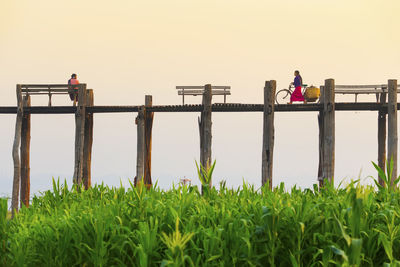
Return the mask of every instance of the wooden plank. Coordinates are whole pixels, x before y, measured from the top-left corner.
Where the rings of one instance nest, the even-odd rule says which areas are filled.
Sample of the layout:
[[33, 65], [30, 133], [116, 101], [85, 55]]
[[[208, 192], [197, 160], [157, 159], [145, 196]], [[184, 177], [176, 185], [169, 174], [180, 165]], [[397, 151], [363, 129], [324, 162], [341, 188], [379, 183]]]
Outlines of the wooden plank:
[[150, 188], [152, 184], [151, 169], [151, 161], [152, 139], [152, 130], [154, 114], [152, 111], [149, 111], [145, 108], [153, 106], [152, 105], [152, 96], [150, 95], [146, 95], [145, 97], [144, 124], [145, 145], [144, 156], [144, 174], [143, 179], [144, 185], [148, 188]]
[[[24, 112], [22, 117], [21, 128], [21, 145], [20, 149], [21, 157], [21, 186], [20, 193], [21, 207], [24, 205], [29, 208], [30, 190], [30, 151], [31, 129], [31, 114]], [[24, 108], [31, 106], [31, 97], [26, 95], [23, 99], [23, 104]]]
[[[389, 162], [393, 159], [392, 183], [397, 177], [397, 150], [398, 146], [397, 113], [397, 80], [388, 80], [388, 130], [387, 159]], [[390, 185], [393, 186], [393, 183]]]
[[[375, 85], [335, 85], [335, 90], [338, 89], [361, 89], [378, 88], [387, 88], [388, 85], [386, 84], [377, 84]], [[400, 85], [398, 85], [397, 88], [400, 88]]]
[[31, 107], [27, 107], [25, 111], [24, 109], [24, 112], [34, 114], [75, 114], [77, 110], [77, 107], [67, 106], [54, 106], [50, 107], [46, 106], [33, 106]]
[[73, 183], [80, 185], [82, 184], [83, 168], [83, 154], [84, 146], [85, 126], [85, 122], [86, 90], [86, 85], [80, 83], [78, 91], [78, 106], [76, 107], [75, 120], [76, 125], [75, 138], [75, 161], [74, 170]]
[[23, 107], [21, 87], [20, 85], [17, 85], [16, 91], [17, 99], [17, 107], [18, 107], [16, 120], [15, 133], [12, 153], [14, 168], [13, 184], [12, 195], [11, 205], [12, 211], [12, 217], [14, 217], [16, 212], [18, 212], [18, 207], [20, 184], [21, 171], [19, 150], [20, 146], [21, 136], [22, 121], [23, 111]]
[[324, 139], [323, 148], [324, 151], [323, 156], [323, 179], [327, 179], [331, 183], [333, 183], [334, 179], [335, 148], [335, 85], [333, 79], [326, 79], [324, 88], [323, 113], [323, 121], [324, 125], [323, 134], [324, 134], [323, 141]]
[[136, 165], [136, 169], [135, 186], [136, 186], [138, 182], [143, 184], [144, 172], [144, 165], [145, 143], [145, 133], [144, 135], [145, 129], [144, 110], [144, 106], [139, 109], [138, 114], [135, 120], [135, 122], [137, 126], [137, 150]]
[[387, 87], [387, 85], [383, 84], [376, 84], [374, 85], [335, 85], [335, 90], [338, 89], [363, 89], [378, 88]]
[[90, 112], [95, 113], [110, 113], [129, 112], [138, 112], [140, 107], [141, 106], [96, 106], [88, 108]]
[[268, 184], [270, 189], [272, 189], [273, 158], [274, 140], [274, 116], [275, 106], [276, 82], [275, 80], [265, 81], [264, 94], [264, 100], [263, 123], [263, 136], [262, 159], [262, 186]]
[[[86, 190], [91, 187], [91, 161], [92, 155], [93, 133], [93, 113], [89, 113], [86, 109], [85, 114], [85, 126], [84, 124], [85, 130], [84, 137], [83, 160], [83, 183]], [[94, 106], [94, 94], [92, 89], [88, 89], [86, 93], [86, 106]]]
[[0, 107], [0, 114], [17, 114], [17, 107], [13, 106], [4, 106]]
[[345, 90], [341, 89], [343, 90], [335, 90], [335, 94], [373, 94], [387, 92], [387, 90], [378, 89], [376, 90]]
[[[382, 108], [378, 111], [378, 166], [383, 170], [385, 170], [386, 156], [386, 118], [387, 110], [386, 110]], [[382, 105], [386, 103], [386, 93], [381, 93], [379, 97], [379, 101]], [[379, 183], [383, 186], [384, 185], [384, 181], [378, 175], [379, 179]]]
[[[324, 163], [323, 165], [324, 160], [323, 155], [324, 157], [324, 119], [323, 110], [320, 110], [318, 116], [319, 136], [319, 157], [318, 174], [318, 178], [319, 188], [323, 187], [324, 180], [323, 173], [323, 169]], [[320, 97], [320, 101], [323, 106], [324, 100], [324, 86], [321, 86], [320, 89], [321, 94]]]
[[[211, 84], [205, 84], [205, 92], [203, 95], [202, 101], [203, 109], [201, 113], [200, 126], [200, 164], [206, 169], [210, 168], [212, 163], [211, 158], [212, 153], [211, 149], [212, 141], [212, 94], [212, 88]], [[210, 179], [209, 186], [211, 189], [212, 183]], [[203, 193], [203, 188], [202, 191]]]
[[[178, 95], [195, 95], [193, 96], [202, 95], [204, 92], [204, 90], [200, 90], [196, 91], [197, 90], [181, 90], [183, 91], [178, 91]], [[213, 89], [213, 95], [231, 95], [231, 92], [229, 91], [214, 91]]]
[[[180, 89], [179, 88], [178, 93], [182, 94], [183, 90], [186, 94], [186, 92], [191, 93], [204, 93], [204, 88], [202, 89]], [[227, 92], [231, 92], [230, 89], [212, 89], [212, 92], [220, 93]]]
[[[69, 88], [70, 85], [66, 84], [20, 84], [22, 90], [34, 88], [45, 88], [46, 90], [50, 87], [51, 88]], [[83, 83], [81, 84], [86, 86], [86, 84]]]
[[[213, 112], [263, 112], [264, 104], [242, 104], [230, 103], [226, 104], [220, 103], [218, 104], [213, 104], [212, 107]], [[382, 108], [387, 109], [387, 104], [382, 106], [380, 103], [372, 102], [362, 102], [356, 103], [335, 103], [335, 111], [378, 111]], [[76, 113], [77, 108], [72, 106], [54, 106], [50, 107], [46, 106], [34, 106], [25, 108], [24, 112], [35, 114], [72, 114]], [[187, 104], [185, 105], [159, 105], [150, 107], [146, 110], [153, 112], [201, 112], [203, 109], [202, 105], [194, 104]], [[306, 105], [302, 104], [291, 104], [293, 105], [281, 104], [275, 106], [275, 112], [317, 112], [323, 109], [323, 105], [316, 103], [307, 103]], [[85, 108], [91, 113], [111, 113], [134, 112], [138, 112], [140, 106], [95, 106]], [[0, 114], [17, 114], [17, 107], [3, 106], [0, 109]], [[396, 108], [400, 109], [400, 103], [398, 103]]]
[[[176, 86], [176, 89], [205, 89], [205, 86]], [[231, 86], [212, 86], [213, 91], [215, 89], [231, 89]]]
[[[187, 92], [204, 92], [204, 88], [200, 89], [179, 89], [178, 92], [184, 91]], [[225, 92], [230, 92], [230, 89], [212, 89], [213, 92], [222, 92], [227, 91]]]
[[[30, 94], [28, 95], [35, 94], [47, 94], [49, 93], [49, 89], [48, 88], [46, 89], [42, 88], [44, 89], [22, 89], [22, 93], [25, 94]], [[50, 93], [59, 94], [65, 94], [70, 92], [74, 90], [72, 89], [50, 89]]]

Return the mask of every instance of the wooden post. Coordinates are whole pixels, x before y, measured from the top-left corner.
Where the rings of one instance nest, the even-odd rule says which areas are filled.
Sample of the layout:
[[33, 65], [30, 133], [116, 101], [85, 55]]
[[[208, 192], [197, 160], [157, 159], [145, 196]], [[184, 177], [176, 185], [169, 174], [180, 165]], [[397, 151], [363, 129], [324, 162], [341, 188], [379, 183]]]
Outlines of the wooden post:
[[264, 94], [264, 100], [263, 123], [263, 136], [262, 159], [262, 186], [268, 183], [270, 190], [272, 187], [272, 182], [273, 160], [274, 138], [274, 107], [276, 88], [276, 80], [265, 81]]
[[[31, 137], [30, 133], [31, 127], [31, 113], [24, 113], [22, 117], [21, 128], [21, 145], [20, 149], [21, 157], [21, 187], [20, 191], [21, 207], [24, 205], [29, 208], [30, 188], [30, 143]], [[27, 94], [23, 99], [23, 104], [24, 108], [31, 106], [31, 97]]]
[[86, 89], [86, 84], [80, 84], [78, 91], [78, 104], [75, 116], [76, 127], [75, 138], [75, 163], [73, 181], [76, 184], [81, 185], [83, 173], [84, 149], [85, 124]]
[[48, 90], [48, 97], [49, 95], [48, 106], [51, 107], [52, 106], [52, 102], [51, 97], [52, 99], [51, 89], [49, 85]]
[[17, 113], [15, 130], [15, 134], [12, 153], [14, 168], [13, 186], [11, 207], [12, 209], [12, 217], [14, 217], [16, 212], [18, 211], [19, 191], [21, 171], [20, 164], [20, 158], [19, 151], [21, 136], [22, 121], [23, 111], [23, 107], [22, 94], [21, 85], [17, 85], [16, 91], [17, 99]]
[[335, 151], [335, 86], [334, 79], [325, 79], [324, 94], [323, 92], [324, 98], [323, 102], [324, 107], [323, 112], [323, 121], [324, 125], [323, 130], [323, 164], [322, 169], [323, 179], [327, 179], [332, 184], [334, 180], [334, 173]]
[[[200, 129], [200, 162], [202, 166], [206, 169], [210, 168], [212, 163], [211, 162], [211, 155], [212, 149], [211, 151], [212, 139], [212, 93], [211, 84], [206, 84], [202, 100], [203, 110], [201, 113], [201, 118], [199, 123]], [[211, 189], [212, 183], [210, 179], [209, 186]]]
[[[319, 136], [319, 160], [318, 173], [318, 177], [319, 187], [323, 187], [324, 178], [323, 175], [323, 167], [324, 141], [324, 121], [323, 110], [324, 109], [320, 110], [318, 116]], [[323, 106], [324, 100], [324, 94], [323, 96], [324, 90], [324, 86], [321, 86], [320, 91], [321, 92], [320, 97], [320, 104], [322, 104]]]
[[143, 179], [144, 185], [148, 188], [150, 188], [152, 184], [151, 169], [151, 160], [152, 138], [152, 130], [154, 113], [148, 110], [147, 109], [147, 108], [152, 106], [152, 96], [150, 95], [146, 95], [145, 98], [144, 121], [144, 137], [145, 143], [144, 141], [145, 146], [144, 153], [144, 172]]
[[[387, 110], [385, 110], [383, 106], [386, 102], [386, 95], [388, 95], [384, 92], [380, 94], [380, 96], [379, 101], [381, 105], [381, 107], [378, 112], [378, 166], [383, 170], [385, 170], [386, 156], [386, 118]], [[383, 186], [384, 185], [384, 181], [378, 175], [379, 179], [379, 183]]]
[[[86, 190], [91, 187], [91, 157], [92, 153], [93, 135], [93, 113], [89, 113], [85, 111], [85, 126], [84, 124], [85, 130], [84, 136], [83, 159], [83, 183]], [[93, 90], [89, 89], [86, 93], [86, 106], [94, 106], [94, 97]]]
[[144, 172], [144, 162], [145, 140], [145, 136], [144, 131], [145, 133], [144, 110], [144, 106], [140, 107], [135, 122], [137, 126], [137, 152], [136, 165], [136, 169], [135, 186], [136, 186], [138, 182], [143, 184]]
[[224, 88], [224, 104], [226, 104], [226, 88]]
[[[73, 91], [73, 106], [75, 107], [77, 103], [77, 98], [78, 96], [75, 89], [73, 88], [75, 87], [71, 87], [71, 88]], [[79, 90], [78, 93], [79, 95]]]
[[393, 186], [393, 182], [397, 177], [397, 149], [398, 145], [397, 124], [397, 80], [388, 80], [388, 138], [387, 159], [389, 162], [393, 161], [393, 168], [391, 180], [392, 182], [391, 186]]

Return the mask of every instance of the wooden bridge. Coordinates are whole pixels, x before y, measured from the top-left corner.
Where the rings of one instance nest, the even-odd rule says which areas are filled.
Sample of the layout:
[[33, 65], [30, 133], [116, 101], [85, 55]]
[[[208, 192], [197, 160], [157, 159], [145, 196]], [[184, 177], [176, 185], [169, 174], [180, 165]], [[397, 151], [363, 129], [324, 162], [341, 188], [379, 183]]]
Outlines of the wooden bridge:
[[[132, 112], [137, 113], [136, 121], [137, 127], [137, 161], [135, 182], [140, 182], [148, 186], [152, 185], [151, 172], [152, 128], [154, 112], [200, 112], [199, 124], [200, 136], [200, 163], [204, 166], [211, 166], [212, 120], [212, 112], [263, 112], [263, 133], [261, 179], [262, 185], [268, 183], [272, 186], [273, 153], [274, 147], [274, 112], [318, 112], [319, 134], [319, 160], [318, 177], [319, 185], [323, 186], [325, 181], [332, 182], [334, 177], [335, 147], [335, 111], [378, 111], [378, 164], [381, 168], [385, 167], [386, 158], [392, 158], [394, 166], [393, 177], [397, 177], [397, 154], [398, 146], [397, 123], [397, 111], [400, 107], [397, 101], [398, 87], [397, 80], [388, 80], [388, 84], [374, 85], [335, 85], [334, 79], [327, 79], [321, 89], [320, 102], [311, 104], [275, 104], [276, 84], [275, 80], [265, 81], [264, 94], [264, 104], [236, 104], [226, 103], [226, 95], [230, 95], [230, 87], [226, 86], [178, 86], [178, 94], [184, 96], [202, 94], [202, 105], [152, 105], [152, 96], [146, 94], [144, 106], [94, 106], [93, 89], [88, 89], [86, 84], [74, 85], [78, 90], [64, 84], [18, 84], [16, 89], [17, 99], [17, 107], [6, 106], [0, 107], [0, 114], [17, 114], [13, 149], [14, 175], [12, 197], [12, 210], [18, 210], [19, 197], [22, 205], [29, 206], [30, 184], [30, 120], [31, 114], [75, 114], [75, 159], [73, 181], [78, 184], [83, 184], [87, 189], [91, 184], [91, 158], [93, 131], [93, 113], [104, 113]], [[377, 102], [357, 102], [357, 96], [354, 102], [335, 103], [335, 94], [375, 94]], [[74, 94], [77, 98], [77, 105], [69, 106], [52, 106], [52, 96]], [[31, 106], [31, 98], [35, 95], [49, 95], [48, 106]], [[224, 95], [224, 103], [218, 104], [212, 102], [213, 95]], [[386, 149], [386, 135], [387, 137], [387, 152]]]

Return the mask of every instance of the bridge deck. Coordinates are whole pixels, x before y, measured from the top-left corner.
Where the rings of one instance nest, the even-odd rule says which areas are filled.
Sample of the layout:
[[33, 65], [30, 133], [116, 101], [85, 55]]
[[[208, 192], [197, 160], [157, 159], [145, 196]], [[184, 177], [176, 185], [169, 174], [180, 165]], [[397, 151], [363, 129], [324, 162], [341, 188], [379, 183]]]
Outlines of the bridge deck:
[[[212, 104], [212, 112], [262, 112], [264, 104]], [[377, 111], [381, 109], [387, 109], [387, 105], [373, 102], [361, 102], [359, 103], [335, 103], [335, 110], [340, 111]], [[72, 114], [76, 112], [76, 107], [70, 106], [33, 106], [25, 109], [25, 112], [33, 114]], [[157, 105], [147, 108], [149, 111], [156, 112], [198, 112], [202, 111], [203, 105]], [[323, 108], [322, 104], [284, 104], [280, 105], [275, 105], [275, 112], [298, 112], [319, 111]], [[133, 112], [138, 112], [139, 106], [95, 106], [91, 107], [86, 107], [87, 111], [93, 113], [110, 113]], [[9, 106], [2, 106], [0, 109], [0, 114], [17, 114], [17, 107]], [[398, 103], [398, 109], [400, 109], [400, 103]]]

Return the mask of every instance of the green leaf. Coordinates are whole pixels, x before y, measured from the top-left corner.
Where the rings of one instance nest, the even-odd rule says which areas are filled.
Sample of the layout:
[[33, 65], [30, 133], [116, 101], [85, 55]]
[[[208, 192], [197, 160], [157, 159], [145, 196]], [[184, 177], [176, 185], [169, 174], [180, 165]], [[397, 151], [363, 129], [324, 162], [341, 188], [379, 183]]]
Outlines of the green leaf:
[[348, 262], [348, 258], [346, 254], [343, 250], [339, 249], [332, 245], [331, 247], [330, 247], [333, 253], [342, 257], [345, 262]]

